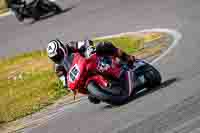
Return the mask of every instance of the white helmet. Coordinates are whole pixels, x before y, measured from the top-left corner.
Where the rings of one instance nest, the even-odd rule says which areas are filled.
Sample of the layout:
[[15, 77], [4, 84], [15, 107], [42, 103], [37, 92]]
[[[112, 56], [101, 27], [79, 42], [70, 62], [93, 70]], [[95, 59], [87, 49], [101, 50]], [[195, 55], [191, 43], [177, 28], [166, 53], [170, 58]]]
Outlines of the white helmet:
[[62, 62], [61, 61], [65, 58], [63, 57], [67, 56], [67, 51], [68, 53], [67, 47], [66, 49], [64, 45], [60, 40], [56, 39], [57, 40], [53, 40], [49, 42], [46, 50], [47, 50], [48, 57], [54, 62], [58, 64]]

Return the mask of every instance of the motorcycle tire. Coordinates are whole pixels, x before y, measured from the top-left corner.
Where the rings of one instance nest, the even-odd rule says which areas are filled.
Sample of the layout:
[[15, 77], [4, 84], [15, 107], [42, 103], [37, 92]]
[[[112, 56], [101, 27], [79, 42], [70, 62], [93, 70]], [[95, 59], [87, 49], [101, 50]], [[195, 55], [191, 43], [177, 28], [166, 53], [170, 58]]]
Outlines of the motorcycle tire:
[[55, 13], [58, 14], [63, 12], [62, 8], [60, 8], [56, 3], [55, 6]]
[[33, 11], [32, 16], [33, 14], [33, 19], [36, 21], [40, 20], [40, 15], [39, 11]]
[[88, 99], [91, 103], [95, 104], [99, 104], [101, 101], [94, 96], [90, 95], [88, 95]]
[[24, 20], [24, 17], [21, 15], [17, 13], [15, 13], [16, 18], [21, 22], [25, 21]]
[[49, 8], [50, 9], [57, 14], [61, 13], [62, 12], [63, 12], [62, 8], [60, 6], [53, 2], [50, 2], [48, 3], [49, 5], [48, 4]]
[[16, 17], [20, 22], [24, 21], [24, 16], [20, 13], [19, 13], [18, 9], [12, 9], [12, 11]]
[[[127, 101], [128, 97], [129, 97], [128, 93], [118, 93], [110, 91], [112, 90], [111, 88], [107, 88], [105, 89], [101, 88], [98, 84], [93, 81], [92, 81], [88, 84], [87, 88], [89, 93], [89, 95], [91, 95], [102, 101], [112, 105], [120, 105]], [[118, 86], [114, 86], [112, 87], [116, 87]]]
[[143, 73], [144, 76], [146, 81], [145, 86], [145, 87], [151, 89], [149, 88], [154, 88], [160, 85], [162, 80], [160, 72], [151, 65], [149, 64], [147, 64], [143, 66], [137, 69], [139, 70], [136, 70], [136, 75], [139, 73]]

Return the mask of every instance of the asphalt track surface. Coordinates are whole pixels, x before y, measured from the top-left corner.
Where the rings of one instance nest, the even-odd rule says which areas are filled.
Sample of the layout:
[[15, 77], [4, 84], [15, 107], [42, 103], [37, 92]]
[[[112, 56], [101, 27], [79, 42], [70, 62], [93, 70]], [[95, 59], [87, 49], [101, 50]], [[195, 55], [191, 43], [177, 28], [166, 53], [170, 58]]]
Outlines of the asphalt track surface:
[[112, 107], [105, 104], [96, 105], [90, 104], [86, 99], [79, 103], [64, 107], [62, 112], [38, 126], [25, 129], [22, 132], [33, 133], [109, 133], [115, 132], [126, 133], [199, 133], [200, 131], [200, 71], [200, 44], [200, 33], [199, 29], [200, 19], [200, 0], [194, 0], [136, 0], [82, 0], [78, 1], [74, 0], [65, 0], [65, 2], [59, 1], [63, 7], [69, 7], [74, 4], [75, 6], [70, 10], [58, 16], [43, 20], [31, 25], [19, 24], [16, 19], [12, 16], [5, 17], [0, 19], [0, 47], [0, 56], [10, 56], [15, 55], [20, 52], [30, 51], [34, 49], [40, 49], [45, 47], [47, 42], [51, 39], [58, 37], [64, 41], [68, 40], [89, 38], [91, 37], [107, 35], [130, 31], [134, 31], [152, 28], [168, 28], [177, 30], [182, 33], [183, 37], [179, 45], [175, 48], [163, 59], [154, 65], [160, 70], [163, 76], [164, 86], [152, 93], [139, 98], [127, 104], [120, 107]]

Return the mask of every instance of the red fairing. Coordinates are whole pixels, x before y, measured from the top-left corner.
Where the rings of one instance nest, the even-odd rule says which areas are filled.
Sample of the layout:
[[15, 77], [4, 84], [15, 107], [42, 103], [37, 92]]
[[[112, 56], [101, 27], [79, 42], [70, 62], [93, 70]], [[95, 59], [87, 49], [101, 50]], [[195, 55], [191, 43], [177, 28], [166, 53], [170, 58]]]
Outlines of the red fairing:
[[87, 62], [86, 70], [90, 72], [92, 72], [96, 71], [97, 65], [97, 58], [96, 54], [93, 54], [91, 57], [86, 60]]
[[83, 80], [80, 78], [84, 78], [85, 75], [84, 74], [86, 63], [86, 59], [79, 54], [80, 53], [75, 53], [74, 56], [73, 62], [71, 68], [70, 68], [68, 73], [67, 76], [67, 80], [68, 86], [71, 90], [75, 90], [76, 89], [82, 84], [81, 80]]
[[102, 77], [104, 76], [99, 75], [95, 75], [91, 77], [90, 76], [86, 83], [87, 86], [90, 81], [94, 81], [103, 88], [104, 88], [108, 86], [108, 81], [107, 80]]
[[105, 73], [111, 75], [115, 77], [118, 77], [120, 73], [120, 69], [121, 70], [119, 65], [113, 58], [111, 62], [112, 62], [107, 69], [104, 69], [104, 71], [100, 71], [99, 67], [98, 66], [100, 57], [99, 57], [95, 54], [94, 54], [89, 58], [82, 57], [79, 53], [74, 53], [74, 58], [71, 66], [68, 73], [67, 74], [67, 81], [68, 87], [72, 90], [80, 89], [79, 92], [87, 92], [86, 87], [90, 80], [94, 81], [103, 88], [107, 87], [108, 83], [108, 82], [104, 77], [99, 74], [95, 74], [96, 72], [100, 72]]

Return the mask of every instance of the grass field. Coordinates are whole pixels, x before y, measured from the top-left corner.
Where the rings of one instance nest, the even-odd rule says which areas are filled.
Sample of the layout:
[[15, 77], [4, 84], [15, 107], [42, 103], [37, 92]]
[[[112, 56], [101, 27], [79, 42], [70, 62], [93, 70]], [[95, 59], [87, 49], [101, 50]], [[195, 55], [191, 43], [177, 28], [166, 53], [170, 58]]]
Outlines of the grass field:
[[[31, 53], [20, 55], [12, 58], [6, 59], [1, 59], [0, 62], [0, 121], [1, 123], [11, 121], [38, 111], [42, 108], [46, 106], [55, 102], [59, 98], [69, 93], [64, 89], [59, 81], [56, 76], [53, 70], [53, 65], [47, 56], [45, 51], [37, 51]], [[111, 41], [117, 46], [125, 50], [128, 54], [135, 52], [141, 44], [140, 39], [133, 37], [124, 36], [122, 37], [106, 39], [103, 39], [103, 41]], [[95, 42], [102, 41], [102, 39], [95, 39]]]
[[37, 111], [47, 105], [52, 103], [61, 96], [66, 95], [66, 91], [62, 87], [60, 83], [52, 70], [53, 70], [52, 65], [47, 58], [45, 52], [41, 52], [37, 51], [29, 54], [25, 54], [9, 59], [5, 59], [0, 61], [0, 114], [0, 122], [7, 122], [13, 120], [17, 118], [22, 117]]

